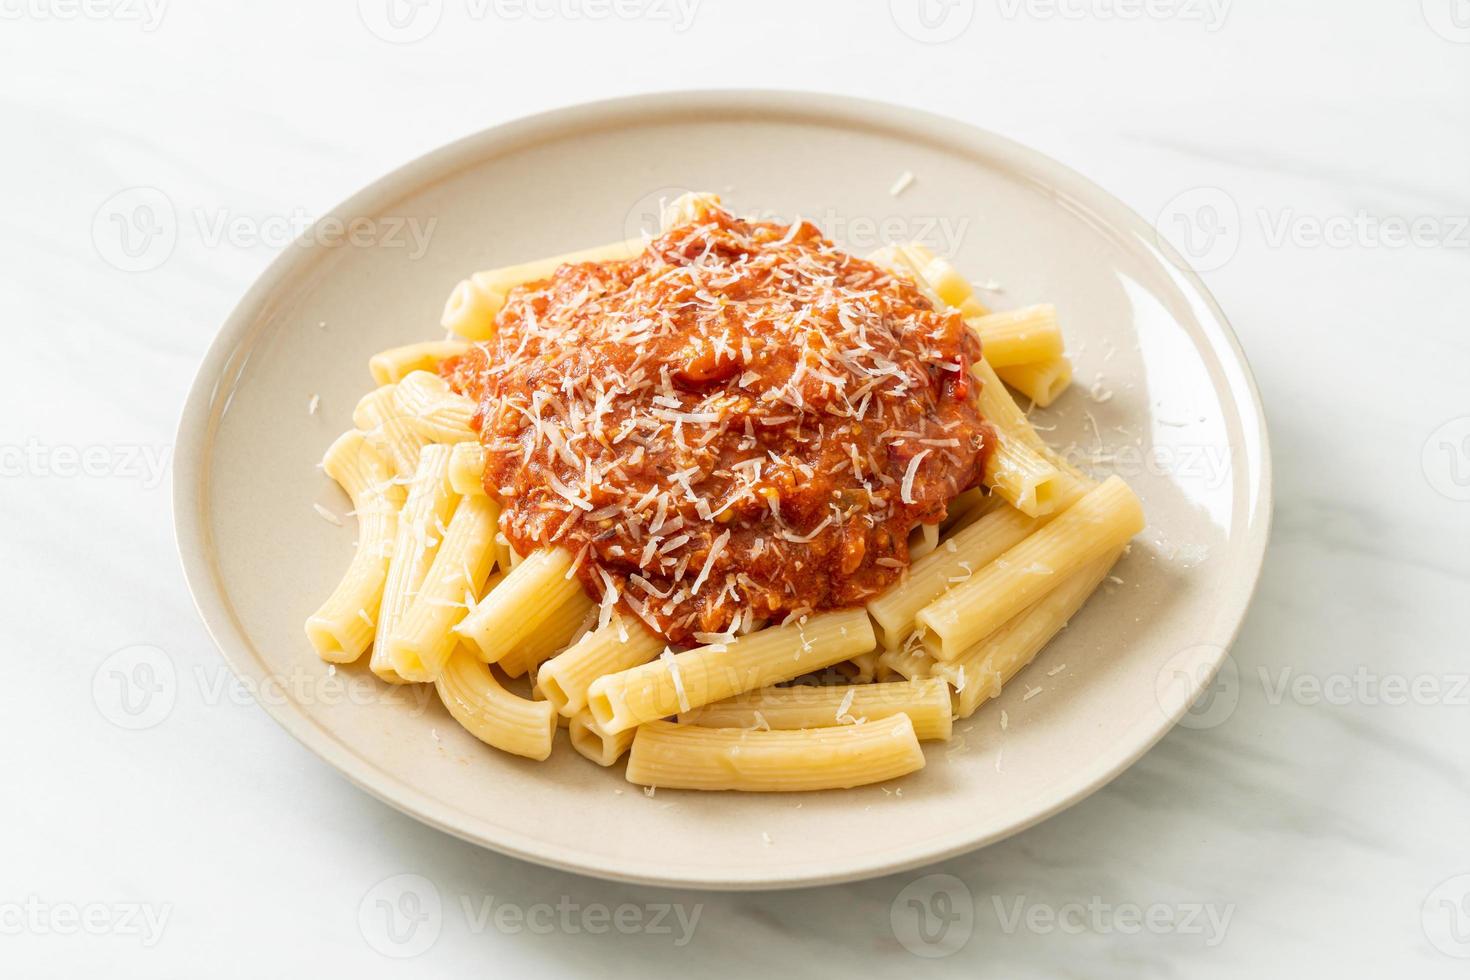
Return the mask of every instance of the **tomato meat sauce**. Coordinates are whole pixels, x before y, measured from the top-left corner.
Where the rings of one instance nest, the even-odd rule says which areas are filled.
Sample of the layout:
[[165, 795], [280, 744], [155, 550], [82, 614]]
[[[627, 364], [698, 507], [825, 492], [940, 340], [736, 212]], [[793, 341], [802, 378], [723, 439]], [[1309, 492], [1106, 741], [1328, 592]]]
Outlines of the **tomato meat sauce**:
[[979, 413], [971, 369], [980, 345], [957, 312], [936, 308], [914, 283], [838, 249], [812, 225], [745, 221], [712, 207], [656, 238], [634, 260], [563, 265], [550, 278], [516, 287], [497, 316], [495, 336], [440, 368], [452, 385], [479, 403], [475, 419], [486, 453], [485, 488], [502, 505], [501, 530], [522, 555], [542, 547], [566, 548], [588, 593], [603, 604], [603, 622], [618, 605], [676, 645], [709, 642], [821, 610], [857, 605], [899, 580], [909, 563], [908, 540], [915, 525], [942, 521], [949, 500], [979, 483], [993, 435]]

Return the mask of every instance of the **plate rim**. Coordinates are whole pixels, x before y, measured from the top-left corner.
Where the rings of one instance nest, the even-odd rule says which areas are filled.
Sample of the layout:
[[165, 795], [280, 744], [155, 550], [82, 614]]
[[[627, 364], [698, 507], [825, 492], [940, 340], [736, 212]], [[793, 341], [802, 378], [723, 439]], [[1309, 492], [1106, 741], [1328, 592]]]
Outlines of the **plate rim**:
[[[679, 113], [710, 118], [737, 113], [767, 117], [796, 116], [870, 125], [911, 138], [967, 143], [1016, 162], [1021, 173], [1043, 176], [1049, 186], [1065, 188], [1071, 198], [1107, 208], [1112, 228], [1146, 240], [1170, 265], [1180, 289], [1202, 302], [1198, 324], [1224, 366], [1237, 368], [1238, 376], [1221, 382], [1234, 397], [1242, 428], [1260, 449], [1243, 457], [1254, 512], [1243, 548], [1250, 581], [1231, 616], [1228, 639], [1177, 710], [1146, 737], [1062, 788], [1048, 791], [1049, 803], [1035, 812], [985, 833], [934, 838], [875, 856], [856, 855], [841, 864], [730, 877], [601, 857], [508, 829], [494, 840], [465, 826], [475, 816], [425, 794], [324, 733], [299, 704], [283, 699], [256, 700], [269, 716], [301, 744], [368, 794], [429, 826], [487, 849], [545, 866], [612, 881], [707, 890], [768, 890], [818, 886], [867, 879], [927, 865], [999, 842], [1072, 807], [1123, 773], [1167, 735], [1225, 662], [1258, 589], [1273, 517], [1273, 471], [1266, 415], [1250, 364], [1225, 314], [1204, 282], [1142, 216], [1089, 178], [1030, 147], [970, 123], [901, 104], [838, 94], [779, 89], [707, 89], [663, 91], [574, 104], [529, 115], [488, 127], [413, 158], [365, 186], [323, 215], [368, 213], [406, 191], [442, 179], [493, 154], [570, 128], [611, 129], [645, 118]], [[231, 382], [231, 371], [278, 291], [323, 252], [286, 247], [258, 276], [219, 328], [192, 381], [176, 429], [172, 490], [175, 542], [189, 592], [206, 630], [232, 672], [243, 681], [260, 680], [248, 637], [235, 618], [213, 559], [213, 544], [205, 510], [213, 441], [223, 409], [218, 398]]]

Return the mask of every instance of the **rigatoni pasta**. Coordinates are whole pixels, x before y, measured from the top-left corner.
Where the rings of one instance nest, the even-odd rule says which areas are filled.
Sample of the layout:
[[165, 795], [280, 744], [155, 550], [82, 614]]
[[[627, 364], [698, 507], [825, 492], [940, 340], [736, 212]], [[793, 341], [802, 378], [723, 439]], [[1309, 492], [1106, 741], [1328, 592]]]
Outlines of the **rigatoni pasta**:
[[1002, 507], [985, 515], [973, 524], [953, 534], [931, 553], [914, 562], [906, 578], [868, 601], [866, 606], [883, 646], [888, 649], [898, 649], [915, 630], [917, 614], [956, 585], [967, 581], [996, 558], [1034, 533], [1044, 525], [1044, 520], [1028, 517], [1011, 507]]
[[542, 690], [561, 714], [570, 717], [582, 712], [587, 706], [588, 689], [598, 678], [624, 671], [651, 661], [665, 648], [665, 640], [650, 632], [641, 621], [627, 621], [615, 614], [610, 622], [592, 631], [564, 652], [542, 665], [537, 677]]
[[495, 318], [512, 289], [525, 283], [549, 277], [562, 265], [590, 262], [600, 262], [631, 258], [643, 250], [645, 244], [642, 239], [631, 239], [626, 241], [557, 256], [524, 264], [476, 273], [455, 287], [445, 308], [441, 323], [448, 330], [470, 340], [484, 340], [493, 333]]
[[453, 652], [435, 680], [436, 690], [451, 715], [476, 738], [503, 751], [537, 760], [544, 760], [550, 756], [557, 727], [557, 715], [548, 702], [521, 698], [505, 689], [489, 667], [480, 662], [471, 650], [460, 647]]
[[587, 701], [594, 717], [608, 731], [618, 731], [752, 690], [767, 687], [840, 662], [873, 649], [877, 642], [869, 620], [862, 608], [815, 615], [809, 619], [654, 660], [647, 664], [601, 677], [590, 686]]
[[993, 313], [967, 319], [967, 324], [980, 338], [987, 363], [998, 368], [1052, 361], [1063, 357], [1064, 348], [1055, 308], [1052, 304], [1040, 304], [1018, 310]]
[[1069, 385], [1073, 375], [1071, 363], [1064, 355], [1043, 361], [1005, 366], [997, 369], [1000, 376], [1005, 382], [1023, 393], [1036, 405], [1044, 408], [1050, 406]]
[[492, 544], [498, 506], [487, 497], [461, 497], [419, 590], [393, 633], [385, 638], [390, 663], [398, 675], [411, 681], [434, 681], [456, 644], [455, 630], [488, 582], [493, 556]]
[[633, 740], [627, 770], [628, 780], [645, 786], [702, 790], [735, 790], [751, 792], [785, 792], [848, 788], [897, 778], [924, 768], [925, 758], [909, 716], [901, 713], [868, 724], [806, 729], [794, 731], [715, 728], [655, 721], [639, 726]]
[[[448, 481], [449, 446], [433, 445], [425, 447], [405, 501], [397, 519], [397, 526], [376, 631], [379, 636], [392, 637], [418, 594], [431, 566], [457, 499]], [[392, 666], [387, 643], [374, 644], [369, 666], [377, 677], [391, 683], [406, 682]]]
[[483, 482], [484, 456], [483, 450], [477, 442], [466, 441], [453, 444], [448, 465], [448, 479], [455, 493], [462, 495], [480, 495], [485, 493]]
[[370, 358], [369, 369], [375, 382], [381, 386], [391, 385], [402, 380], [411, 373], [418, 371], [434, 371], [442, 361], [463, 355], [468, 349], [470, 342], [463, 340], [423, 341], [386, 350]]
[[338, 482], [351, 499], [358, 525], [358, 540], [355, 556], [335, 591], [307, 622], [305, 632], [321, 658], [334, 663], [350, 663], [359, 658], [372, 642], [386, 578], [404, 490], [392, 482], [389, 462], [361, 431], [353, 430], [340, 437], [329, 449], [322, 464], [327, 475]]
[[630, 749], [638, 729], [632, 728], [610, 733], [600, 725], [586, 708], [571, 714], [568, 728], [570, 741], [575, 751], [600, 766], [609, 767], [617, 763]]
[[455, 627], [455, 632], [472, 646], [485, 663], [495, 663], [510, 654], [539, 631], [548, 627], [554, 631], [565, 630], [562, 641], [569, 637], [571, 629], [592, 606], [579, 581], [569, 574], [573, 557], [560, 549], [551, 548], [535, 552], [510, 570], [498, 587]]
[[986, 700], [999, 696], [1004, 685], [1032, 660], [1040, 651], [1067, 623], [1099, 585], [1119, 556], [1114, 552], [1078, 569], [1045, 596], [1015, 615], [1001, 627], [951, 661], [934, 661], [929, 669], [932, 676], [947, 682], [955, 691], [956, 712], [960, 718], [969, 718]]
[[915, 619], [924, 632], [923, 643], [938, 660], [955, 660], [964, 650], [1002, 626], [1006, 620], [1059, 585], [1069, 575], [1102, 556], [1119, 548], [1145, 527], [1142, 508], [1135, 494], [1118, 478], [1113, 476], [1066, 510], [1062, 514], [923, 608]]
[[952, 731], [949, 687], [939, 678], [916, 678], [904, 683], [865, 683], [841, 685], [797, 685], [765, 688], [678, 714], [678, 723], [707, 727], [788, 730], [863, 724], [902, 713], [909, 717], [920, 740], [948, 740]]

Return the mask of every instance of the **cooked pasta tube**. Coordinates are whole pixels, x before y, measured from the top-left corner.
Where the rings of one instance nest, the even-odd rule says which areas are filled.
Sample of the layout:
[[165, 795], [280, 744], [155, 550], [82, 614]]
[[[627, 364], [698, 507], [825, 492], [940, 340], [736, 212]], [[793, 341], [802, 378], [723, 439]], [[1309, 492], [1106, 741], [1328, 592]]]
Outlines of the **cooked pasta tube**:
[[455, 627], [455, 632], [476, 648], [483, 662], [496, 663], [511, 653], [578, 597], [590, 605], [581, 583], [572, 572], [572, 556], [562, 548], [542, 548], [510, 569], [498, 587]]
[[643, 252], [645, 244], [641, 237], [555, 256], [527, 263], [479, 272], [456, 286], [447, 302], [441, 321], [445, 328], [471, 341], [487, 340], [494, 335], [494, 321], [510, 291], [517, 286], [549, 277], [560, 265], [632, 259]]
[[980, 339], [984, 359], [997, 368], [1044, 362], [1062, 357], [1064, 351], [1063, 338], [1058, 326], [1055, 308], [1053, 304], [1039, 304], [1010, 311], [998, 312], [966, 320], [967, 325]]
[[918, 524], [910, 534], [909, 549], [909, 558], [914, 560], [932, 552], [939, 544], [939, 524]]
[[[446, 523], [450, 519], [457, 498], [448, 483], [449, 447], [431, 445], [425, 447], [405, 502], [400, 512], [379, 615], [377, 619], [377, 636], [384, 638], [391, 637], [414, 599], [431, 565]], [[392, 666], [386, 641], [374, 644], [370, 662], [371, 671], [381, 679], [390, 683], [405, 683]]]
[[364, 432], [368, 440], [379, 447], [390, 460], [397, 475], [401, 477], [409, 477], [416, 471], [422, 447], [432, 440], [399, 405], [397, 394], [398, 386], [394, 384], [380, 387], [362, 398], [354, 409], [353, 417], [355, 425]]
[[995, 430], [1014, 442], [1023, 442], [1064, 473], [1059, 485], [1057, 508], [1069, 507], [1098, 482], [1085, 474], [1047, 444], [1008, 391], [993, 367], [979, 359], [969, 370], [980, 383], [980, 412]]
[[928, 247], [916, 242], [893, 247], [896, 253], [904, 259], [912, 275], [923, 281], [947, 305], [958, 308], [971, 298], [974, 290], [972, 284], [962, 276], [949, 260], [936, 256]]
[[951, 661], [1057, 586], [1074, 571], [1125, 545], [1146, 524], [1138, 498], [1120, 478], [1111, 477], [1046, 525], [925, 607], [916, 616], [917, 625], [925, 629], [924, 644], [938, 660]]
[[1069, 386], [1072, 376], [1072, 367], [1065, 355], [1046, 361], [1009, 366], [997, 369], [1000, 376], [1005, 382], [1025, 395], [1036, 405], [1043, 408], [1049, 406]]
[[595, 620], [597, 607], [580, 589], [552, 611], [533, 634], [529, 635], [496, 663], [509, 677], [519, 677], [542, 664], [561, 652], [591, 624], [588, 620]]
[[847, 668], [842, 664], [837, 665], [838, 669], [842, 670], [850, 676], [855, 683], [870, 683], [874, 680], [878, 665], [879, 651], [875, 650], [856, 655], [849, 659]]
[[400, 676], [411, 681], [434, 681], [453, 651], [457, 637], [450, 631], [465, 617], [468, 605], [485, 589], [493, 559], [492, 545], [499, 508], [489, 497], [465, 497], [460, 500], [417, 595], [394, 634], [387, 638], [389, 661]]
[[940, 297], [949, 305], [959, 308], [971, 297], [974, 288], [956, 269], [948, 260], [931, 254], [923, 265], [921, 273]]
[[376, 384], [381, 386], [396, 383], [413, 371], [434, 371], [442, 361], [464, 354], [470, 345], [467, 341], [443, 340], [416, 343], [384, 350], [373, 356], [369, 361], [369, 369]]
[[[529, 694], [532, 700], [544, 702], [547, 700], [543, 692], [532, 674], [530, 678]], [[569, 719], [559, 713], [555, 715], [557, 726], [562, 729], [569, 728]], [[497, 666], [497, 670], [501, 669]]]
[[987, 486], [1017, 509], [1030, 516], [1043, 516], [1061, 507], [1074, 495], [1075, 479], [1041, 452], [997, 427], [995, 447], [987, 458], [983, 479]]
[[727, 642], [663, 656], [646, 664], [597, 679], [589, 688], [588, 706], [601, 726], [614, 732], [796, 677], [832, 665], [874, 648], [876, 641], [867, 613], [860, 608], [814, 615], [805, 620], [752, 633]]
[[496, 560], [496, 565], [502, 572], [508, 572], [523, 560], [511, 546], [503, 533], [497, 533], [495, 538]]
[[329, 448], [322, 463], [325, 473], [341, 485], [352, 501], [358, 524], [357, 551], [342, 579], [324, 604], [308, 619], [305, 628], [309, 640], [322, 659], [335, 663], [354, 663], [373, 641], [397, 524], [398, 509], [403, 500], [404, 488], [393, 483], [390, 461], [357, 429], [340, 436]]
[[925, 759], [909, 715], [901, 713], [871, 723], [788, 731], [760, 731], [741, 728], [712, 728], [655, 721], [638, 726], [629, 757], [625, 778], [638, 785], [679, 789], [778, 792], [848, 788], [892, 779], [924, 768]]
[[1045, 442], [1036, 431], [1025, 413], [1011, 396], [991, 364], [983, 359], [971, 365], [971, 374], [981, 382], [978, 402], [981, 414], [995, 429], [1004, 431], [1012, 437], [1043, 453], [1046, 449]]
[[632, 668], [653, 660], [665, 646], [663, 639], [650, 632], [640, 621], [624, 619], [616, 614], [608, 624], [590, 632], [574, 645], [545, 663], [537, 673], [538, 683], [544, 693], [562, 715], [570, 717], [586, 709], [588, 688], [597, 678]]
[[548, 702], [524, 699], [505, 689], [495, 677], [493, 671], [471, 651], [461, 646], [454, 649], [435, 681], [435, 687], [441, 700], [452, 716], [476, 738], [502, 751], [540, 761], [550, 757], [557, 728], [557, 714]]
[[929, 677], [935, 660], [920, 646], [906, 645], [897, 649], [885, 650], [880, 656], [880, 662], [892, 672], [908, 680]]
[[939, 294], [924, 273], [926, 259], [915, 251], [915, 246], [890, 245], [878, 249], [866, 256], [867, 260], [891, 272], [910, 280], [923, 295], [938, 308], [949, 305]]
[[993, 492], [1031, 516], [1044, 515], [1069, 505], [1088, 488], [1088, 482], [1059, 459], [1046, 446], [999, 380], [994, 370], [983, 360], [973, 365], [972, 374], [981, 382], [979, 400], [981, 413], [991, 424], [996, 436], [996, 445], [987, 461], [984, 479]]
[[441, 315], [441, 325], [452, 334], [476, 342], [491, 339], [494, 334], [494, 320], [505, 301], [508, 290], [493, 291], [478, 284], [473, 277], [461, 281], [451, 291]]
[[1023, 442], [1072, 478], [1064, 483], [1058, 506], [1065, 507], [1096, 485], [1095, 481], [1084, 474], [1048, 446], [1011, 395], [992, 366], [983, 359], [972, 365], [972, 375], [981, 381], [979, 405], [982, 416], [997, 430], [1013, 441]]
[[[1055, 331], [1055, 309], [1034, 307], [1011, 314], [989, 314], [985, 317], [971, 317], [973, 311], [984, 309], [967, 294], [963, 299], [949, 305], [958, 307], [967, 316], [966, 323], [981, 323], [990, 316], [1012, 317], [989, 323], [998, 358], [991, 363], [1006, 365], [999, 370], [1006, 383], [1043, 408], [1050, 406], [1072, 381], [1072, 364], [1059, 350], [1045, 360], [1013, 361], [1019, 357], [1042, 353], [1061, 344], [1060, 331]], [[951, 295], [959, 295], [945, 269], [932, 270], [911, 247], [882, 248], [869, 256], [870, 260], [913, 280], [931, 301], [948, 303], [937, 287], [943, 283]], [[1036, 326], [1019, 326], [1016, 322], [1026, 316]], [[987, 351], [985, 338], [976, 327], [980, 340], [980, 350]]]
[[915, 244], [895, 247], [895, 256], [912, 276], [918, 276], [935, 296], [961, 312], [968, 326], [981, 341], [983, 356], [994, 366], [1009, 366], [1048, 361], [1063, 356], [1064, 348], [1053, 304], [1040, 304], [1014, 311], [991, 313], [973, 296], [973, 287], [947, 260], [936, 257], [925, 247]]
[[978, 298], [972, 295], [959, 305], [958, 309], [962, 316], [967, 320], [989, 315], [991, 311], [987, 306], [980, 302]]
[[946, 681], [955, 688], [957, 712], [961, 718], [969, 717], [987, 700], [999, 696], [1004, 685], [1030, 663], [1092, 595], [1117, 559], [1116, 551], [1077, 570], [1047, 595], [1010, 619], [1000, 628], [950, 662], [936, 662], [932, 669], [933, 675]]
[[357, 428], [366, 432], [376, 427], [386, 419], [398, 414], [395, 394], [396, 384], [386, 384], [376, 388], [360, 398], [353, 410], [353, 423]]
[[608, 733], [598, 724], [589, 711], [584, 709], [571, 715], [568, 727], [570, 741], [575, 751], [602, 767], [610, 767], [627, 753], [633, 742], [637, 729], [629, 729], [616, 733]]
[[678, 723], [717, 728], [750, 728], [789, 730], [871, 722], [900, 713], [908, 715], [920, 740], [947, 739], [951, 736], [951, 703], [947, 683], [935, 677], [902, 682], [840, 685], [798, 685], [765, 688], [679, 714]]
[[874, 622], [878, 637], [885, 648], [895, 649], [901, 646], [915, 628], [917, 613], [955, 584], [965, 580], [1043, 525], [1044, 519], [1030, 518], [1008, 505], [1003, 505], [951, 536], [937, 550], [913, 562], [906, 577], [867, 602], [866, 607]]
[[459, 442], [453, 445], [449, 463], [449, 481], [455, 492], [464, 495], [482, 495], [486, 493], [483, 482], [485, 465], [485, 454], [482, 446], [476, 442]]
[[476, 408], [473, 400], [450, 390], [446, 382], [437, 375], [427, 371], [410, 372], [396, 387], [395, 397], [400, 410], [412, 417], [417, 428], [429, 441], [443, 443], [475, 442], [478, 438], [470, 424]]

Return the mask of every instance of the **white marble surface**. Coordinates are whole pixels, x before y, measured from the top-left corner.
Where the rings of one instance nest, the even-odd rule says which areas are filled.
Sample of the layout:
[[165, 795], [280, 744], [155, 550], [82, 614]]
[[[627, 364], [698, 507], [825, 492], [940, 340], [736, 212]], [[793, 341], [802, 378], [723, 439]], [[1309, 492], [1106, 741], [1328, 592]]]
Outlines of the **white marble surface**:
[[[0, 316], [7, 380], [0, 394], [0, 595], [10, 682], [0, 689], [0, 972], [7, 976], [380, 976], [748, 973], [1018, 977], [1465, 976], [1469, 946], [1470, 802], [1470, 339], [1470, 6], [1463, 1], [1157, 0], [933, 0], [927, 29], [907, 2], [621, 2], [607, 18], [574, 0], [486, 3], [428, 0], [396, 35], [383, 3], [0, 0]], [[751, 85], [832, 90], [914, 104], [1000, 131], [1082, 170], [1147, 216], [1192, 217], [1204, 273], [1248, 350], [1271, 418], [1277, 479], [1277, 523], [1258, 598], [1236, 647], [1236, 707], [1217, 725], [1177, 730], [1125, 775], [1078, 807], [1012, 840], [932, 869], [843, 887], [778, 894], [687, 894], [587, 880], [480, 851], [419, 825], [362, 794], [286, 736], [258, 707], [220, 695], [224, 667], [194, 613], [174, 556], [166, 461], [181, 400], [216, 327], [271, 256], [281, 221], [318, 214], [393, 166], [455, 137], [550, 106], [665, 88]], [[130, 731], [101, 665], [120, 648], [156, 646], [185, 678], [169, 711]], [[106, 201], [136, 187], [159, 188], [183, 220], [169, 257], [133, 273]], [[418, 953], [433, 928], [398, 946], [377, 925], [381, 880], [421, 874], [443, 899], [434, 944]], [[915, 935], [908, 897], [926, 898], [935, 935], [942, 921], [926, 873], [955, 875], [975, 910], [933, 946]], [[590, 934], [580, 915], [673, 902], [694, 926]], [[1137, 928], [1129, 910], [1154, 907], [1154, 928]], [[1418, 242], [1400, 243], [1395, 230], [1418, 219]]]

